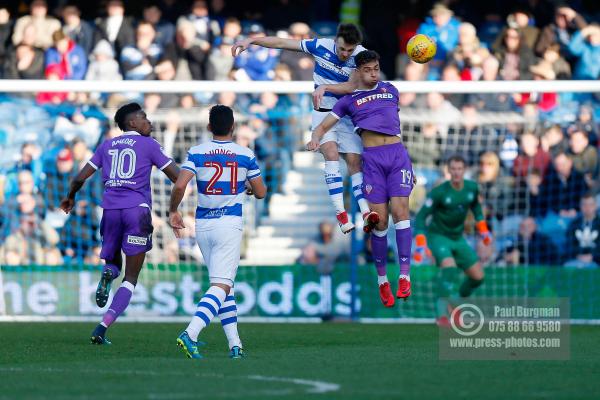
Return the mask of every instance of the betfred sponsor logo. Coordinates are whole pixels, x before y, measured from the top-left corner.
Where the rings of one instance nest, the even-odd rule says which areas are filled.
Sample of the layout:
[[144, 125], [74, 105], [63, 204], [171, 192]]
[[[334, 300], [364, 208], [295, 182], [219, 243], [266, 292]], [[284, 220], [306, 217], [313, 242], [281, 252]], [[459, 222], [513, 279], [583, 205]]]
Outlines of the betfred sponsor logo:
[[366, 96], [357, 100], [356, 101], [356, 105], [359, 106], [367, 102], [379, 99], [393, 99], [393, 95], [390, 93], [377, 93], [379, 94], [375, 94], [367, 96]]

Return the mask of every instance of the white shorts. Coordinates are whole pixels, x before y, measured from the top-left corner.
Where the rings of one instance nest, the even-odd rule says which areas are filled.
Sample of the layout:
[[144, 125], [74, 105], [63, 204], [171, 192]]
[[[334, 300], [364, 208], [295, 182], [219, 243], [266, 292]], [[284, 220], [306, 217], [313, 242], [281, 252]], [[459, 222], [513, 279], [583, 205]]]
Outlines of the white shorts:
[[[321, 144], [332, 141], [337, 142], [339, 153], [347, 153], [362, 154], [363, 147], [360, 136], [354, 132], [354, 126], [350, 118], [346, 116], [339, 120], [336, 125], [327, 132], [323, 137], [320, 143]], [[312, 110], [312, 131], [325, 119], [325, 117], [330, 113]]]
[[196, 239], [208, 269], [210, 284], [218, 283], [233, 286], [239, 264], [242, 238], [242, 230], [237, 228], [225, 227], [220, 227], [210, 230], [196, 230]]

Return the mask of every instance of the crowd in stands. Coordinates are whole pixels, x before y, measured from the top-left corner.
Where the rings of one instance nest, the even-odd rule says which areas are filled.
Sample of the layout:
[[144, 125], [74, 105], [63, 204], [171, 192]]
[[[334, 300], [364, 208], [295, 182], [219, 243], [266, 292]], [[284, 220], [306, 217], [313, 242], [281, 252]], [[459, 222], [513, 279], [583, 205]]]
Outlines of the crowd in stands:
[[[489, 262], [511, 264], [565, 261], [568, 265], [591, 265], [600, 259], [600, 232], [589, 210], [600, 192], [600, 163], [598, 159], [598, 93], [543, 93], [454, 95], [401, 93], [401, 107], [430, 110], [436, 117], [421, 126], [413, 162], [427, 178], [427, 188], [444, 176], [443, 165], [449, 154], [460, 153], [467, 159], [473, 178], [479, 181], [490, 224], [501, 234]], [[97, 13], [83, 16], [80, 3], [34, 0], [16, 9], [0, 6], [0, 78], [8, 79], [100, 80], [109, 82], [123, 80], [311, 80], [314, 62], [308, 54], [253, 47], [237, 58], [231, 57], [231, 45], [242, 38], [270, 34], [297, 39], [334, 35], [339, 15], [310, 16], [298, 1], [276, 1], [261, 13], [238, 13], [234, 2], [209, 0], [145, 2], [134, 15], [122, 0], [109, 0], [97, 5]], [[298, 120], [310, 109], [309, 96], [266, 93], [256, 96], [231, 93], [153, 94], [118, 93], [114, 94], [50, 93], [24, 93], [0, 99], [2, 162], [0, 166], [0, 264], [97, 262], [99, 237], [97, 205], [101, 186], [96, 180], [68, 218], [56, 210], [68, 181], [101, 139], [112, 134], [104, 111], [131, 99], [142, 103], [149, 114], [162, 109], [188, 110], [216, 102], [232, 106], [239, 115], [237, 142], [255, 149], [270, 189], [280, 190], [294, 152], [302, 142], [303, 122]], [[426, 12], [403, 15], [399, 23], [381, 15], [386, 24], [376, 24], [365, 0], [361, 11], [351, 10], [357, 2], [341, 1], [341, 21], [361, 23], [365, 31], [366, 47], [381, 51], [384, 79], [462, 81], [600, 79], [600, 31], [598, 11], [545, 2], [511, 2], [475, 15], [465, 0], [428, 4]], [[410, 62], [403, 51], [407, 39], [417, 32], [432, 36], [439, 46], [435, 59], [424, 65]], [[164, 146], [177, 161], [183, 161], [174, 144], [184, 137], [186, 128], [173, 112], [165, 123]], [[501, 130], [480, 124], [480, 115], [489, 112], [517, 113], [527, 122], [507, 125]], [[391, 29], [389, 40], [381, 40], [382, 29]], [[556, 246], [543, 247], [549, 237]], [[390, 9], [404, 11], [396, 3]], [[395, 51], [384, 51], [391, 43]]]

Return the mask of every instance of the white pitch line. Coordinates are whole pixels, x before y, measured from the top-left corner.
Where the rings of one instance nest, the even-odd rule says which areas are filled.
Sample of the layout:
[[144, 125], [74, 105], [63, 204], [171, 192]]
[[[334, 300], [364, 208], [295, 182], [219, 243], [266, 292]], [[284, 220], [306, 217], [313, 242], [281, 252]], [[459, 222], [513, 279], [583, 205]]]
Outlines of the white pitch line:
[[[295, 378], [255, 375], [245, 376], [245, 378], [253, 380], [289, 383], [306, 386], [305, 393], [325, 393], [337, 391], [341, 388], [339, 384], [321, 381]], [[159, 375], [209, 377], [219, 377], [224, 378], [224, 375], [212, 373], [191, 373], [184, 371], [173, 371], [161, 372], [145, 370], [107, 370], [109, 371], [80, 369], [76, 371], [81, 373], [104, 374], [114, 374], [125, 375], [129, 374], [138, 375], [157, 376]], [[69, 369], [48, 367], [34, 368], [10, 367], [0, 367], [0, 372], [42, 372], [57, 373], [74, 372]], [[267, 391], [262, 391], [261, 394], [269, 396], [272, 395], [284, 395], [291, 394], [291, 391], [283, 389], [281, 390], [272, 390], [272, 394]], [[172, 393], [169, 398], [186, 398], [187, 394], [183, 394]], [[239, 377], [244, 379], [244, 375]]]
[[294, 378], [275, 377], [256, 375], [252, 375], [247, 377], [250, 379], [265, 381], [271, 381], [292, 383], [294, 384], [311, 386], [305, 391], [308, 393], [325, 393], [334, 391], [338, 391], [340, 388], [339, 384], [320, 381]]

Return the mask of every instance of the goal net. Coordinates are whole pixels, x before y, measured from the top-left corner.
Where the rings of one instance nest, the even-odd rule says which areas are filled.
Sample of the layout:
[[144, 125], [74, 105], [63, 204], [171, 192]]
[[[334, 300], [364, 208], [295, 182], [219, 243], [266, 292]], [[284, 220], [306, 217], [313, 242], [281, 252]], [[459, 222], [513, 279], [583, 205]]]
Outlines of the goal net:
[[[99, 227], [102, 184], [97, 173], [79, 193], [73, 214], [66, 216], [57, 208], [70, 180], [103, 139], [120, 134], [111, 121], [117, 106], [128, 100], [142, 102], [155, 128], [153, 135], [179, 165], [190, 147], [211, 138], [207, 128], [209, 106], [219, 102], [235, 109], [236, 127], [235, 142], [254, 149], [270, 193], [264, 201], [248, 199], [244, 205], [245, 235], [235, 289], [240, 317], [303, 320], [325, 316], [381, 321], [427, 321], [434, 317], [438, 271], [430, 258], [411, 268], [413, 293], [409, 301], [389, 310], [380, 306], [369, 240], [359, 229], [346, 237], [338, 231], [323, 176], [322, 155], [303, 151], [310, 134], [312, 82], [119, 82], [107, 88], [104, 82], [4, 81], [0, 101], [0, 312], [5, 320], [94, 318], [105, 311], [95, 306], [94, 295], [101, 268]], [[570, 297], [572, 318], [587, 321], [600, 320], [600, 236], [600, 222], [590, 223], [583, 214], [595, 207], [600, 181], [598, 153], [599, 82], [575, 81], [526, 81], [518, 82], [395, 82], [401, 91], [402, 139], [409, 150], [418, 182], [409, 202], [412, 218], [422, 205], [429, 190], [447, 177], [445, 159], [459, 153], [468, 163], [467, 178], [478, 181], [484, 212], [495, 237], [492, 247], [481, 246], [474, 235], [472, 218], [464, 233], [485, 266], [486, 283], [476, 291], [477, 296]], [[151, 320], [188, 319], [209, 280], [194, 236], [195, 186], [188, 187], [181, 208], [187, 228], [182, 238], [176, 239], [166, 222], [171, 183], [158, 169], [152, 174], [154, 246], [148, 257], [125, 318]], [[58, 101], [41, 104], [35, 100], [38, 92], [65, 92], [73, 102]], [[393, 235], [390, 239], [389, 278], [394, 282], [397, 272]], [[348, 190], [345, 202], [359, 224], [354, 202]]]

